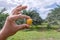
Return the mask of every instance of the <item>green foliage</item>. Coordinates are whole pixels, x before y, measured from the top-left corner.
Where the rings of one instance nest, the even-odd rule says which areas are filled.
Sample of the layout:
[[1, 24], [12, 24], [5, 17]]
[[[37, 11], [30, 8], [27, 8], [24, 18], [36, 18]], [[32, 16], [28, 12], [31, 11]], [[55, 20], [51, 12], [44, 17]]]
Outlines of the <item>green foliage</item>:
[[2, 28], [5, 22], [6, 18], [8, 15], [8, 13], [2, 13], [7, 10], [4, 8], [1, 10], [0, 11], [0, 30]]
[[9, 14], [0, 14], [0, 30], [2, 28], [5, 22], [6, 18], [8, 15]]
[[51, 10], [51, 13], [49, 13], [46, 19], [50, 22], [54, 21], [57, 22], [55, 21], [60, 21], [60, 7], [58, 7], [56, 8]]
[[27, 20], [22, 19], [18, 19], [17, 21], [16, 19], [16, 24], [21, 25], [19, 24], [27, 23], [25, 21]]
[[53, 25], [59, 25], [60, 27], [60, 6], [57, 7], [53, 9], [52, 9], [50, 13], [48, 13], [48, 15], [46, 19], [46, 22], [47, 20], [48, 24]]
[[51, 29], [51, 25], [49, 23], [47, 26], [47, 29]]

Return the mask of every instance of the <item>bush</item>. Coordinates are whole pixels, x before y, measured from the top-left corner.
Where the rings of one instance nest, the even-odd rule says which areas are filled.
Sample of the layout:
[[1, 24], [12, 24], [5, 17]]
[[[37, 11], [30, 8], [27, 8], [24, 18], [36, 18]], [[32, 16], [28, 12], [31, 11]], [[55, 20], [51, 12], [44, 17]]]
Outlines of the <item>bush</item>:
[[51, 25], [49, 23], [47, 26], [47, 29], [51, 29]]
[[6, 18], [8, 15], [9, 14], [0, 14], [0, 30], [2, 28], [5, 22]]

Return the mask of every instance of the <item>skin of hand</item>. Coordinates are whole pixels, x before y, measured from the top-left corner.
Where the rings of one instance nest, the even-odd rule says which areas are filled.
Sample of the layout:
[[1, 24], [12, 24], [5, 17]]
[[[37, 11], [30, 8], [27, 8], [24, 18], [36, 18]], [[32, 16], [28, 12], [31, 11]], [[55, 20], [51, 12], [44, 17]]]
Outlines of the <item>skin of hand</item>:
[[[27, 6], [24, 6], [20, 5], [18, 6], [14, 9], [12, 11], [12, 15], [10, 15], [7, 17], [4, 25], [0, 32], [0, 40], [6, 40], [7, 38], [8, 37], [13, 35], [18, 31], [25, 28], [29, 28], [30, 25], [26, 24], [17, 25], [15, 22], [17, 19], [21, 19], [24, 18], [29, 19], [30, 17], [26, 15], [23, 15], [19, 12], [22, 10], [27, 8]], [[21, 15], [20, 16], [20, 14], [21, 14]]]

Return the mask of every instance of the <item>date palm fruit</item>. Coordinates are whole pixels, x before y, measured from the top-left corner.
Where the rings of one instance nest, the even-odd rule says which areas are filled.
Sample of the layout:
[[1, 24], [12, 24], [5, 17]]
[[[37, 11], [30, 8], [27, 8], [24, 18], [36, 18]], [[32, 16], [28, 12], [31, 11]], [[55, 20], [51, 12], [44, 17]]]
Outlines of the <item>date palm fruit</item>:
[[27, 24], [30, 25], [32, 24], [32, 19], [27, 19]]

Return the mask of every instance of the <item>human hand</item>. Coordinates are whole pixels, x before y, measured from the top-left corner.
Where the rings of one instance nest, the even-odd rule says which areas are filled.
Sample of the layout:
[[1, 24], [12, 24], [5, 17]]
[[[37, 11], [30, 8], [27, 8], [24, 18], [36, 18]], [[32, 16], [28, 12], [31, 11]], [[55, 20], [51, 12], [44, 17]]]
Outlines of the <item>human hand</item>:
[[[27, 6], [24, 6], [20, 5], [18, 6], [14, 9], [12, 11], [12, 15], [8, 16], [2, 29], [0, 32], [0, 40], [4, 40], [8, 37], [14, 34], [18, 31], [25, 28], [29, 28], [30, 25], [26, 24], [17, 25], [15, 22], [17, 19], [21, 19], [24, 18], [29, 19], [30, 17], [26, 15], [22, 15], [20, 11], [27, 8]], [[20, 14], [21, 14], [21, 15], [20, 16]]]

